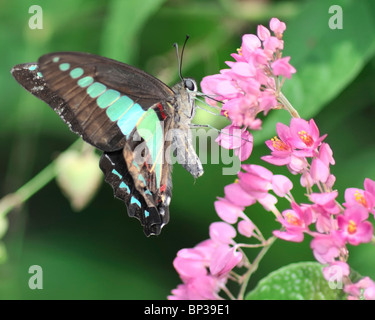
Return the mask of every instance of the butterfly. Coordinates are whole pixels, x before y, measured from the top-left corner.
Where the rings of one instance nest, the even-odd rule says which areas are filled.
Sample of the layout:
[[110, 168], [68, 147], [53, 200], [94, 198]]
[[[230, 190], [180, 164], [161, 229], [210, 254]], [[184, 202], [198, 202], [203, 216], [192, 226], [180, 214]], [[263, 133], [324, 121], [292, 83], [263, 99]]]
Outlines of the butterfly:
[[147, 236], [160, 234], [162, 227], [168, 223], [172, 189], [171, 173], [172, 169], [171, 152], [177, 160], [195, 179], [203, 174], [203, 166], [193, 147], [190, 131], [191, 122], [195, 113], [195, 99], [197, 92], [197, 85], [194, 79], [180, 77], [181, 81], [171, 88], [157, 78], [135, 67], [107, 58], [87, 53], [75, 52], [56, 52], [44, 55], [35, 63], [25, 63], [14, 66], [11, 71], [15, 79], [28, 91], [48, 104], [70, 128], [75, 133], [81, 136], [83, 140], [102, 151], [99, 165], [105, 176], [105, 181], [112, 186], [115, 196], [125, 202], [129, 216], [138, 218]]

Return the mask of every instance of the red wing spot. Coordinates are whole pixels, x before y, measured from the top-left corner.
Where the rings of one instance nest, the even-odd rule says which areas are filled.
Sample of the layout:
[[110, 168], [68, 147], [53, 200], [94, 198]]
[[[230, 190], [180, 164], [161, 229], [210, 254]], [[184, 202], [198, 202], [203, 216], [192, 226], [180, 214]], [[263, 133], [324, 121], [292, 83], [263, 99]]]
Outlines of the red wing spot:
[[161, 193], [165, 191], [166, 189], [166, 185], [164, 184], [159, 188], [161, 189], [159, 189]]
[[150, 168], [148, 163], [147, 162], [146, 160], [144, 163], [144, 165], [149, 172], [150, 170]]
[[158, 103], [157, 106], [164, 121], [165, 117], [166, 119], [166, 114], [164, 112], [163, 105], [160, 103]]

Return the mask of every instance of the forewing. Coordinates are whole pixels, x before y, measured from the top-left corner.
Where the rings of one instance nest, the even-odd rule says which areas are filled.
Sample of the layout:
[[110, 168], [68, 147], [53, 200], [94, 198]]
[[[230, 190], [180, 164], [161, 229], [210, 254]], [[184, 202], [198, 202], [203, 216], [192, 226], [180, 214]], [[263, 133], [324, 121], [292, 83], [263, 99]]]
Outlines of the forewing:
[[173, 100], [173, 91], [161, 81], [138, 69], [116, 61], [102, 57], [85, 53], [71, 52], [59, 52], [42, 56], [37, 64], [25, 64], [14, 67], [12, 72], [17, 81], [29, 91], [49, 104], [69, 126], [74, 132], [79, 134], [85, 141], [102, 150], [109, 152], [122, 149], [126, 140], [139, 120], [149, 107], [159, 101]]
[[83, 131], [80, 125], [74, 118], [74, 115], [69, 107], [64, 100], [53, 91], [49, 88], [45, 80], [40, 71], [37, 63], [26, 63], [17, 65], [12, 68], [11, 72], [14, 78], [27, 90], [35, 96], [45, 102], [54, 109], [57, 114], [66, 122], [72, 131], [78, 134]]

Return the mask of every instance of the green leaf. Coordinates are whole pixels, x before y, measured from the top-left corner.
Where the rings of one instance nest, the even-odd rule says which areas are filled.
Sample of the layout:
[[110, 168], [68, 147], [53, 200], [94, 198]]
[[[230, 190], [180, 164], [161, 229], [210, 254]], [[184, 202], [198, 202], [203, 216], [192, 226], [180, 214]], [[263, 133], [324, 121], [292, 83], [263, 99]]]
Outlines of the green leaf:
[[165, 0], [152, 0], [134, 1], [114, 0], [110, 2], [107, 24], [103, 31], [102, 44], [102, 55], [130, 63], [137, 52], [137, 37], [139, 32], [149, 17], [159, 9]]
[[342, 293], [342, 290], [332, 289], [330, 288], [328, 283], [324, 278], [322, 274], [322, 265], [315, 262], [301, 262], [299, 263], [291, 264], [281, 268], [271, 273], [259, 282], [256, 288], [247, 294], [246, 299], [249, 300], [339, 300]]
[[[372, 8], [372, 0], [357, 1], [353, 0], [334, 1], [330, 0], [320, 0], [318, 1], [310, 1], [304, 10], [291, 21], [287, 21], [287, 30], [285, 31], [284, 56], [291, 56], [290, 63], [297, 68], [297, 73], [287, 80], [282, 88], [282, 92], [297, 110], [302, 118], [314, 117], [325, 105], [342, 92], [345, 87], [355, 78], [375, 53], [375, 22], [375, 12]], [[279, 111], [271, 112], [265, 121], [263, 130], [257, 134], [256, 140], [260, 142], [270, 138], [275, 134], [275, 126], [277, 122], [289, 123], [290, 116], [287, 112]], [[329, 29], [328, 21], [334, 15], [328, 13], [329, 7], [337, 3], [342, 7], [343, 15], [343, 29]]]

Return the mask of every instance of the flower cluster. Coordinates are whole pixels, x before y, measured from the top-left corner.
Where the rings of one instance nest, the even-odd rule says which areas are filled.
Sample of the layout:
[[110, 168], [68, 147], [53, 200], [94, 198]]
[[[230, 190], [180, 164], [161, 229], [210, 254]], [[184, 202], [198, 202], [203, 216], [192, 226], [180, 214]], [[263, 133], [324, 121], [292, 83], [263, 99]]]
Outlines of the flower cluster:
[[193, 248], [183, 249], [178, 252], [173, 264], [183, 282], [176, 289], [172, 290], [172, 295], [168, 297], [171, 300], [216, 300], [221, 298], [218, 294], [221, 289], [225, 289], [225, 285], [231, 270], [242, 261], [243, 256], [233, 239], [236, 235], [236, 230], [230, 225], [224, 222], [216, 222], [210, 225], [210, 238], [200, 243]]
[[[206, 95], [206, 103], [216, 106], [218, 100], [223, 103], [221, 113], [231, 120], [231, 125], [226, 128], [219, 137], [217, 141], [223, 148], [237, 149], [239, 145], [238, 140], [230, 145], [228, 143], [227, 131], [240, 128], [248, 128], [252, 130], [260, 130], [262, 122], [257, 116], [262, 111], [265, 115], [272, 109], [278, 108], [278, 99], [281, 87], [280, 77], [290, 78], [296, 71], [289, 63], [290, 57], [282, 57], [282, 52], [284, 45], [282, 38], [286, 25], [274, 17], [270, 22], [270, 28], [274, 35], [263, 25], [258, 26], [257, 35], [247, 34], [242, 37], [242, 44], [237, 53], [231, 54], [235, 61], [227, 61], [228, 69], [222, 69], [219, 74], [204, 77], [201, 83], [202, 90]], [[250, 156], [252, 148], [252, 138], [247, 130], [242, 130], [242, 152], [239, 157], [241, 161], [245, 160]], [[244, 140], [248, 142], [249, 146], [245, 146]]]
[[[304, 238], [304, 233], [312, 236], [311, 246], [315, 258], [321, 263], [328, 266], [324, 268], [324, 276], [329, 282], [333, 270], [340, 270], [343, 279], [349, 276], [349, 267], [346, 263], [348, 256], [347, 244], [354, 245], [371, 242], [373, 235], [373, 225], [368, 220], [370, 213], [375, 213], [375, 182], [367, 178], [364, 183], [364, 190], [349, 187], [345, 192], [345, 202], [342, 206], [336, 200], [338, 193], [333, 187], [336, 178], [330, 173], [330, 165], [335, 164], [332, 151], [329, 145], [323, 141], [326, 135], [320, 137], [318, 128], [313, 120], [308, 121], [294, 117], [289, 126], [279, 123], [276, 128], [278, 136], [266, 142], [272, 154], [261, 158], [265, 161], [275, 165], [286, 165], [292, 174], [301, 174], [301, 185], [307, 189], [309, 203], [298, 204], [292, 201], [291, 208], [284, 211], [277, 219], [283, 227], [283, 231], [279, 230], [274, 231], [274, 236], [288, 241], [301, 242]], [[319, 192], [313, 192], [314, 185], [318, 188]]]
[[[300, 176], [300, 185], [306, 189], [307, 203], [297, 203], [292, 194], [293, 184], [286, 176], [275, 174], [263, 166], [251, 164], [243, 164], [235, 182], [224, 188], [225, 196], [215, 202], [216, 212], [223, 221], [210, 224], [210, 238], [191, 249], [179, 250], [173, 265], [184, 283], [173, 290], [170, 299], [222, 299], [219, 294], [222, 289], [230, 299], [235, 297], [227, 290], [227, 280], [235, 280], [242, 286], [237, 299], [243, 298], [243, 292], [252, 272], [258, 268], [256, 264], [276, 238], [294, 242], [302, 242], [307, 234], [312, 238], [310, 246], [317, 261], [324, 265], [323, 275], [327, 281], [338, 280], [345, 284], [344, 291], [350, 299], [375, 299], [375, 283], [368, 276], [355, 283], [350, 280], [350, 269], [347, 263], [349, 251], [347, 246], [375, 241], [373, 225], [369, 220], [370, 214], [375, 215], [375, 181], [367, 178], [364, 182], [364, 189], [348, 188], [345, 192], [345, 201], [342, 205], [337, 201], [338, 191], [333, 188], [336, 178], [331, 172], [330, 166], [335, 164], [332, 150], [312, 118], [308, 121], [301, 118], [280, 91], [282, 82], [297, 71], [289, 64], [290, 57], [282, 58], [284, 23], [273, 17], [269, 23], [274, 35], [264, 26], [258, 26], [257, 35], [243, 35], [241, 49], [231, 56], [236, 60], [227, 63], [230, 68], [222, 70], [220, 74], [206, 77], [202, 80], [201, 86], [209, 104], [216, 105], [217, 101], [222, 101], [222, 114], [231, 119], [231, 125], [223, 129], [216, 141], [224, 148], [233, 149], [242, 162], [251, 155], [253, 138], [248, 129], [257, 130], [261, 129], [261, 121], [257, 116], [261, 111], [266, 115], [270, 109], [285, 109], [293, 116], [289, 125], [278, 123], [276, 127], [277, 136], [265, 142], [271, 152], [261, 158], [266, 163], [278, 166], [286, 166], [291, 174]], [[273, 213], [281, 226], [280, 230], [274, 230], [271, 238], [265, 239], [259, 229], [245, 213], [245, 208], [258, 203], [267, 211]], [[261, 248], [258, 255], [251, 264], [242, 250], [246, 248]], [[291, 207], [281, 212], [277, 208], [278, 198], [286, 198]], [[235, 266], [248, 268], [242, 276], [234, 273]], [[249, 242], [239, 244], [234, 238], [239, 234]]]
[[[289, 127], [281, 123], [277, 125], [278, 136], [266, 142], [272, 154], [261, 158], [266, 161], [275, 165], [286, 165], [292, 174], [301, 174], [301, 185], [307, 188], [308, 199], [311, 203], [296, 204], [291, 193], [293, 187], [292, 183], [287, 177], [280, 175], [275, 175], [267, 169], [258, 165], [242, 165], [244, 171], [238, 172], [238, 182], [225, 187], [225, 198], [217, 200], [215, 207], [220, 218], [229, 223], [235, 223], [239, 217], [245, 217], [244, 208], [258, 202], [262, 205], [266, 211], [272, 211], [276, 216], [283, 229], [272, 232], [277, 237], [288, 241], [299, 242], [303, 241], [305, 233], [313, 236], [311, 247], [316, 258], [320, 263], [329, 265], [324, 269], [324, 275], [329, 281], [334, 270], [336, 275], [339, 267], [342, 277], [349, 277], [349, 267], [346, 263], [348, 256], [347, 244], [355, 245], [370, 242], [373, 236], [373, 225], [367, 220], [370, 212], [374, 213], [375, 205], [375, 182], [369, 179], [365, 180], [364, 190], [350, 188], [345, 191], [345, 202], [342, 207], [336, 200], [338, 192], [332, 189], [335, 178], [330, 172], [329, 165], [335, 163], [330, 146], [326, 143], [322, 142], [327, 135], [320, 136], [318, 128], [313, 120], [307, 121], [297, 118], [293, 118]], [[291, 202], [291, 208], [284, 211], [280, 214], [276, 207], [277, 200], [275, 196], [284, 197]], [[311, 192], [314, 185], [318, 186], [320, 192]], [[268, 192], [272, 190], [275, 195]]]
[[351, 300], [357, 300], [361, 299], [370, 300], [375, 300], [375, 282], [370, 279], [369, 277], [366, 277], [354, 284], [347, 285], [344, 290], [348, 295], [348, 299]]

